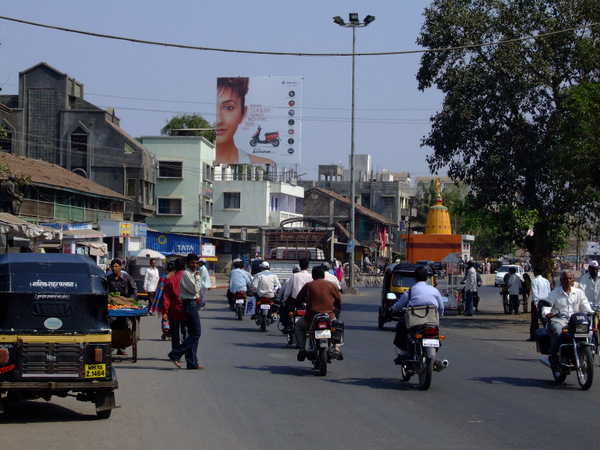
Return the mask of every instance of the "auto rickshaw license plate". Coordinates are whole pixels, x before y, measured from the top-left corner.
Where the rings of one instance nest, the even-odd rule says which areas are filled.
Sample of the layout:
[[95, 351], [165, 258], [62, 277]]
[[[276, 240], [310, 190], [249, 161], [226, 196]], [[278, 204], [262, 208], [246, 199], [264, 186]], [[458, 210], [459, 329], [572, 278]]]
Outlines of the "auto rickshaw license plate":
[[437, 339], [423, 339], [422, 341], [423, 347], [439, 347], [439, 340]]
[[85, 367], [85, 378], [93, 378], [106, 377], [106, 364], [86, 364]]

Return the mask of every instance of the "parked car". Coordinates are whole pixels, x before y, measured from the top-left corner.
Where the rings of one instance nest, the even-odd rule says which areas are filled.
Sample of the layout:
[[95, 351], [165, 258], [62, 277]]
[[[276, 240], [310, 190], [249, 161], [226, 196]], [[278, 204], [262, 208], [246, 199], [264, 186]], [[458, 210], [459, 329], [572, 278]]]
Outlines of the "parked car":
[[502, 265], [496, 273], [495, 280], [494, 284], [496, 287], [504, 285], [504, 277], [508, 272], [510, 267], [516, 268], [518, 274], [521, 279], [523, 278], [524, 270], [522, 266], [518, 265]]

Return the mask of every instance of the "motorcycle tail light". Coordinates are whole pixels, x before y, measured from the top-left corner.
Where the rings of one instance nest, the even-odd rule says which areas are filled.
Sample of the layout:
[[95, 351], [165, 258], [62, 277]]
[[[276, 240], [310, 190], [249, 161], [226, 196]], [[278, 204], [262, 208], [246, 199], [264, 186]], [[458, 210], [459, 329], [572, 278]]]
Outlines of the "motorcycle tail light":
[[296, 310], [296, 315], [300, 316], [304, 316], [306, 313], [306, 311], [304, 310], [298, 310], [297, 312]]
[[327, 322], [318, 322], [317, 327], [319, 329], [327, 329]]
[[103, 353], [102, 348], [95, 348], [94, 351], [94, 361], [97, 363], [101, 363], [103, 358]]
[[5, 364], [8, 362], [9, 356], [8, 349], [4, 348], [1, 348], [0, 351], [0, 364]]
[[426, 336], [433, 336], [437, 335], [439, 331], [438, 330], [436, 327], [428, 327], [424, 329], [422, 333]]

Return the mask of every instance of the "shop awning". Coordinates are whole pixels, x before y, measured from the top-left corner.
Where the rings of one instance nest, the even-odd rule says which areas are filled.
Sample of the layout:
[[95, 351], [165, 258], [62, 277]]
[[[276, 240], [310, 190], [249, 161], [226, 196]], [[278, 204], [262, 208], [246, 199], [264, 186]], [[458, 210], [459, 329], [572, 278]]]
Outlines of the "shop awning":
[[0, 234], [6, 234], [11, 236], [29, 239], [35, 239], [48, 240], [61, 239], [62, 234], [60, 230], [34, 224], [26, 221], [8, 213], [0, 213]]
[[91, 229], [76, 229], [72, 230], [63, 230], [62, 233], [63, 239], [90, 239], [101, 238], [106, 236], [105, 234], [99, 231]]
[[81, 241], [76, 243], [77, 246], [89, 247], [89, 256], [107, 256], [108, 252], [108, 248], [107, 244], [102, 242], [85, 241]]

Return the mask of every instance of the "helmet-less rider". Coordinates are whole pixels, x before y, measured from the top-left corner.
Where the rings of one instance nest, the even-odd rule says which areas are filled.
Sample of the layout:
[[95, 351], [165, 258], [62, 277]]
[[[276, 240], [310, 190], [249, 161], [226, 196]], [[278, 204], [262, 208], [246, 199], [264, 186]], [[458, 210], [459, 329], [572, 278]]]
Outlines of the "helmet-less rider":
[[[403, 308], [407, 306], [416, 306], [433, 305], [437, 307], [440, 317], [444, 312], [443, 300], [439, 291], [434, 287], [426, 283], [429, 275], [426, 267], [421, 266], [416, 269], [415, 274], [416, 284], [406, 291], [401, 297], [392, 307], [392, 311], [399, 312]], [[403, 316], [397, 323], [394, 343], [399, 349], [398, 355], [395, 360], [396, 364], [401, 364], [408, 353], [408, 341], [407, 336], [408, 332]]]

